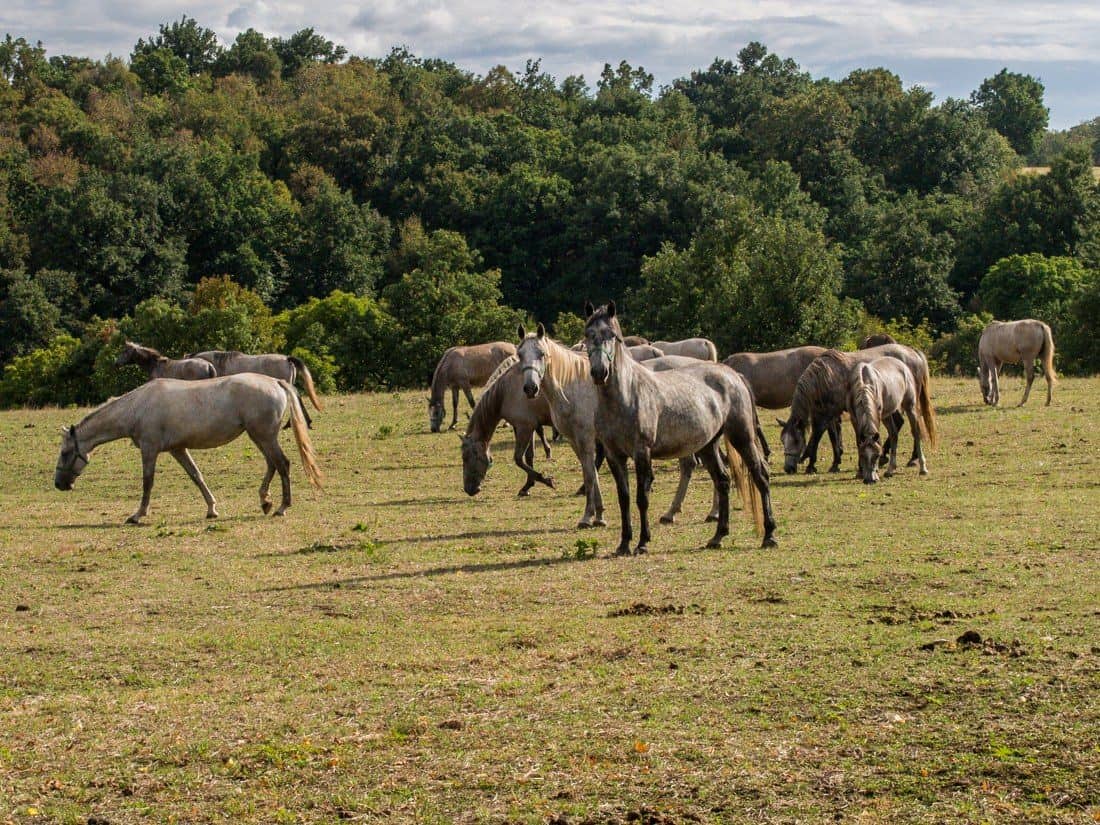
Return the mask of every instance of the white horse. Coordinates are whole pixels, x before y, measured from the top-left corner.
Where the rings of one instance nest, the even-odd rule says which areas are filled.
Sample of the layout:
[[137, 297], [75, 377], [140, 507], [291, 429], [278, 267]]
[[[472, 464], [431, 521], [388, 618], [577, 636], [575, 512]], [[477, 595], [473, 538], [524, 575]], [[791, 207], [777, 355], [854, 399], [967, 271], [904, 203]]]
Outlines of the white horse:
[[316, 486], [320, 486], [321, 475], [308, 434], [302, 404], [296, 390], [285, 380], [250, 373], [198, 381], [156, 379], [93, 410], [77, 424], [65, 428], [54, 479], [56, 488], [68, 492], [89, 462], [90, 454], [100, 444], [129, 437], [142, 453], [143, 491], [140, 507], [126, 521], [135, 525], [147, 514], [158, 455], [168, 451], [180, 464], [200, 490], [207, 505], [207, 518], [217, 518], [216, 502], [188, 451], [222, 446], [246, 432], [266, 458], [267, 469], [259, 491], [262, 511], [267, 514], [273, 506], [267, 491], [276, 470], [282, 483], [282, 503], [274, 515], [281, 516], [291, 504], [289, 461], [277, 441], [283, 417], [289, 406], [290, 421], [307, 478]]
[[883, 450], [880, 432], [882, 423], [886, 424], [889, 435], [887, 442], [889, 465], [885, 473], [887, 477], [894, 475], [897, 468], [896, 456], [899, 427], [895, 413], [903, 412], [908, 419], [914, 440], [914, 451], [919, 463], [921, 476], [929, 475], [922, 447], [922, 437], [925, 433], [923, 422], [922, 398], [912, 371], [901, 361], [892, 357], [882, 357], [869, 362], [855, 364], [851, 370], [847, 408], [850, 414], [858, 448], [858, 473], [866, 485], [878, 482], [877, 470]]
[[1024, 395], [1018, 406], [1022, 406], [1028, 399], [1034, 378], [1036, 359], [1041, 359], [1047, 387], [1046, 405], [1051, 405], [1053, 384], [1056, 376], [1053, 361], [1055, 350], [1050, 327], [1042, 321], [1030, 319], [1008, 322], [993, 321], [984, 330], [979, 342], [979, 379], [985, 403], [996, 407], [1000, 399], [999, 372], [1003, 363], [1022, 363], [1026, 374], [1026, 385]]
[[715, 344], [708, 339], [699, 337], [695, 337], [673, 342], [661, 341], [655, 341], [650, 343], [659, 349], [666, 355], [676, 355], [690, 357], [705, 361], [717, 362], [717, 350]]

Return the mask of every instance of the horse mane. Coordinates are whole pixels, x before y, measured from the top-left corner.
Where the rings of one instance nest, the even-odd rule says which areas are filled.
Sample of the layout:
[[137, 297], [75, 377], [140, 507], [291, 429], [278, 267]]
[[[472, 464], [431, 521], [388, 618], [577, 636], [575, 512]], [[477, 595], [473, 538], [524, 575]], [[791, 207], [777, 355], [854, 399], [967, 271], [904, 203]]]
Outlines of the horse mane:
[[486, 441], [490, 438], [501, 418], [501, 410], [505, 393], [504, 382], [499, 379], [519, 360], [514, 356], [510, 356], [502, 365], [510, 360], [508, 368], [503, 370], [499, 367], [490, 378], [490, 382], [478, 399], [469, 420], [466, 432], [467, 437], [476, 434]]
[[560, 342], [546, 337], [543, 341], [550, 342], [552, 351], [555, 348], [560, 351], [562, 357], [557, 357], [559, 353], [555, 351], [549, 361], [548, 371], [555, 382], [560, 387], [570, 386], [578, 381], [585, 381], [588, 377], [588, 360], [580, 353], [574, 351]]
[[442, 404], [445, 388], [439, 384], [444, 367], [447, 363], [450, 355], [456, 348], [450, 347], [444, 351], [433, 371], [430, 386], [430, 397], [432, 401], [438, 401]]
[[861, 442], [866, 437], [878, 432], [881, 421], [881, 416], [877, 406], [877, 397], [872, 384], [862, 380], [862, 370], [858, 383], [851, 388], [851, 405], [855, 428]]
[[512, 366], [519, 361], [518, 356], [514, 355], [510, 355], [503, 360], [494, 370], [489, 377], [486, 384], [486, 391], [490, 387]]
[[799, 378], [791, 405], [792, 417], [799, 417], [805, 420], [812, 420], [814, 414], [835, 413], [843, 409], [847, 403], [848, 376], [853, 362], [847, 355], [834, 349], [830, 349], [813, 360]]
[[163, 354], [154, 348], [127, 341], [124, 348], [129, 349], [133, 355], [134, 361], [143, 366], [148, 364], [155, 363], [161, 360], [169, 360]]

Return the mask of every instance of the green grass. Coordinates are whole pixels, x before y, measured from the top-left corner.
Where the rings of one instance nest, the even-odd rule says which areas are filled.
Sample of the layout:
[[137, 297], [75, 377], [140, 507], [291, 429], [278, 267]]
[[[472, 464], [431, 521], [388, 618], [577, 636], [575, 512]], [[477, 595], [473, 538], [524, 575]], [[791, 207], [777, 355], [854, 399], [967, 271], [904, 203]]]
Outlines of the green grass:
[[[521, 480], [503, 430], [482, 495], [463, 495], [457, 437], [428, 434], [422, 392], [330, 398], [312, 433], [328, 480], [323, 493], [307, 489], [293, 455], [296, 501], [284, 520], [261, 516], [256, 493], [263, 462], [247, 439], [195, 456], [219, 502], [222, 517], [211, 530], [200, 495], [170, 458], [163, 457], [147, 526], [123, 527], [141, 489], [138, 451], [122, 441], [99, 448], [72, 494], [51, 488], [61, 425], [80, 418], [81, 410], [0, 413], [0, 822], [799, 822], [1090, 822], [1100, 817], [1100, 380], [1066, 379], [1056, 388], [1055, 405], [991, 410], [979, 405], [977, 381], [936, 380], [934, 387], [943, 441], [922, 481], [911, 468], [871, 489], [855, 481], [850, 442], [842, 475], [772, 477], [780, 550], [762, 551], [740, 511], [725, 550], [706, 551], [709, 484], [696, 478], [680, 526], [656, 528], [648, 557], [612, 560], [619, 525], [610, 478], [603, 476], [611, 527], [577, 533], [579, 468], [567, 445], [558, 445], [550, 466], [559, 488], [515, 499]], [[659, 466], [653, 507], [658, 515], [675, 490], [675, 466]], [[1014, 403], [1022, 382], [1008, 377], [1003, 395]], [[968, 629], [981, 635], [979, 645], [955, 644]], [[779, 445], [773, 415], [763, 419], [773, 447]]]

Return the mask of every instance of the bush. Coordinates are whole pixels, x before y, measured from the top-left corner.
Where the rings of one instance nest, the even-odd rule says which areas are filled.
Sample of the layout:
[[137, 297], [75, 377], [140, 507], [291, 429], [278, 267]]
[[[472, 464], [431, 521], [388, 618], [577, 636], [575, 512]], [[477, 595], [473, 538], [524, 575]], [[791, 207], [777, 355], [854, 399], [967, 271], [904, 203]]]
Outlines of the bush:
[[1100, 322], [1100, 273], [1091, 270], [1087, 283], [1069, 307], [1060, 338], [1056, 337], [1055, 342], [1060, 367], [1066, 371], [1090, 374], [1100, 372], [1100, 336], [1097, 327]]
[[559, 313], [552, 326], [552, 332], [555, 337], [567, 346], [571, 346], [582, 339], [584, 335], [585, 319], [571, 312], [564, 311]]
[[993, 318], [989, 313], [966, 316], [960, 320], [955, 332], [943, 336], [935, 341], [927, 352], [931, 368], [938, 372], [954, 375], [970, 376], [976, 374], [978, 363], [978, 347], [981, 335]]
[[1084, 288], [1088, 279], [1088, 272], [1080, 261], [1067, 257], [1047, 257], [1038, 253], [1014, 255], [1002, 259], [992, 266], [982, 280], [978, 292], [978, 297], [984, 310], [1001, 320], [1016, 320], [1026, 318], [1034, 318], [1048, 322], [1056, 332], [1062, 326], [1061, 321], [1067, 315], [1070, 306]]
[[0, 382], [0, 406], [7, 407], [26, 405], [37, 406], [52, 404], [64, 405], [75, 403], [80, 394], [80, 388], [74, 384], [72, 372], [69, 368], [73, 355], [80, 346], [80, 341], [68, 335], [62, 335], [57, 337], [47, 346], [16, 357], [4, 369]]
[[864, 311], [860, 311], [854, 332], [844, 341], [842, 349], [853, 352], [869, 335], [881, 333], [889, 334], [899, 343], [919, 350], [927, 355], [931, 352], [934, 342], [933, 334], [928, 322], [924, 321], [914, 326], [905, 319], [893, 319], [884, 321]]
[[334, 392], [337, 388], [336, 376], [339, 369], [331, 355], [325, 354], [317, 354], [304, 347], [296, 347], [288, 354], [301, 360], [309, 370], [317, 391], [322, 394], [329, 394]]

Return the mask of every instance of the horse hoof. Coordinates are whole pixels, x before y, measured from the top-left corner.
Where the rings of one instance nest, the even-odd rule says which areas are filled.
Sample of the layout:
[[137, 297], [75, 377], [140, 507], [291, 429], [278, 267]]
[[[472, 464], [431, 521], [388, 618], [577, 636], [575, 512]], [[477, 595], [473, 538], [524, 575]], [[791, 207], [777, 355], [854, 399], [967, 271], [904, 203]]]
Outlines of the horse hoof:
[[211, 511], [206, 514], [206, 519], [217, 519], [219, 516], [217, 512], [215, 511]]
[[585, 485], [582, 484], [574, 494], [574, 496], [585, 496], [587, 491]]
[[284, 517], [285, 515], [285, 510], [281, 508], [273, 513], [273, 517]]
[[773, 548], [778, 547], [778, 542], [773, 538], [775, 537], [767, 536], [763, 539], [761, 547], [764, 548]]
[[918, 472], [920, 476], [928, 476], [930, 472], [926, 469], [922, 469]]
[[722, 538], [716, 537], [708, 541], [705, 547], [708, 549], [719, 549], [722, 545]]
[[634, 555], [645, 555], [648, 551], [648, 546], [640, 544], [634, 549]]
[[675, 516], [662, 515], [659, 519], [660, 524], [670, 525], [675, 523]]
[[132, 515], [126, 519], [125, 524], [136, 525], [141, 525], [140, 517]]
[[545, 477], [545, 482], [544, 480], [545, 485], [552, 489], [556, 489], [555, 484], [553, 477]]
[[585, 521], [581, 521], [576, 525], [577, 529], [591, 529], [593, 525], [592, 523]]
[[828, 471], [830, 473], [839, 473], [840, 471], [840, 465], [838, 464], [830, 467]]
[[622, 545], [617, 548], [612, 556], [619, 557], [631, 556], [631, 551], [629, 545]]
[[522, 489], [517, 493], [517, 497], [527, 497], [531, 495], [529, 489]]
[[261, 507], [262, 511], [265, 515], [270, 513], [273, 505], [270, 501], [266, 501], [261, 503]]
[[918, 466], [919, 462], [918, 460], [914, 458], [909, 460], [906, 465], [907, 467], [911, 467]]
[[607, 526], [607, 522], [601, 517], [596, 519], [593, 523], [592, 527], [603, 527]]
[[805, 471], [805, 474], [809, 475], [810, 474], [817, 474], [818, 471], [817, 471], [816, 467], [810, 466], [808, 466]]
[[704, 523], [718, 522], [718, 516], [713, 514], [709, 514], [704, 518]]

